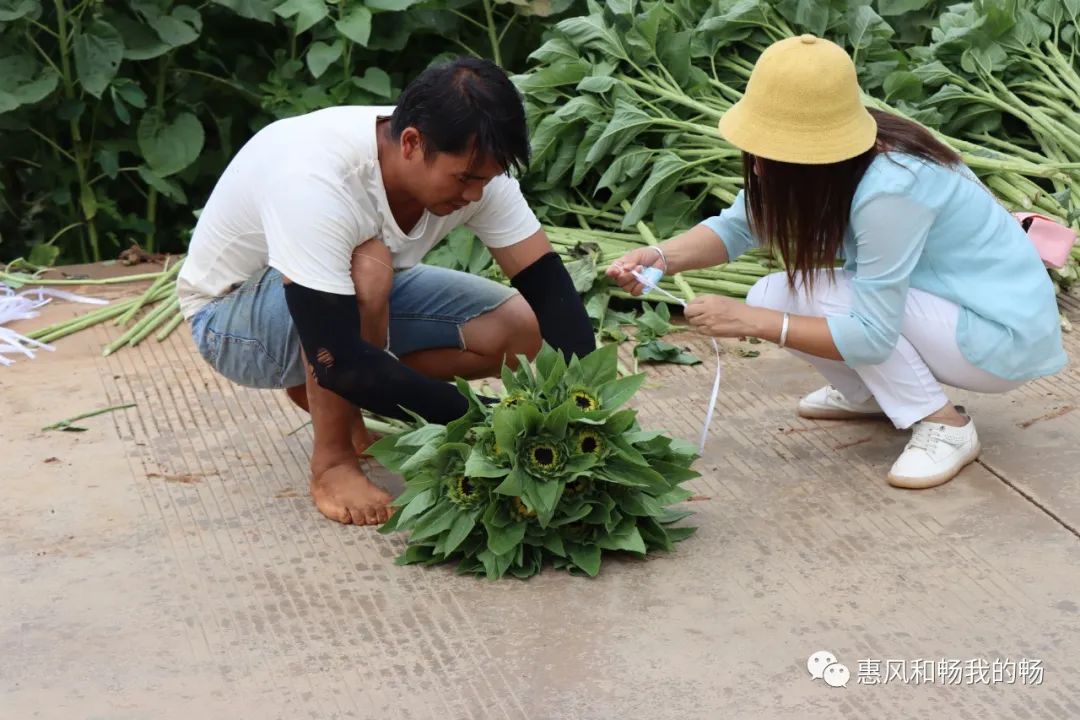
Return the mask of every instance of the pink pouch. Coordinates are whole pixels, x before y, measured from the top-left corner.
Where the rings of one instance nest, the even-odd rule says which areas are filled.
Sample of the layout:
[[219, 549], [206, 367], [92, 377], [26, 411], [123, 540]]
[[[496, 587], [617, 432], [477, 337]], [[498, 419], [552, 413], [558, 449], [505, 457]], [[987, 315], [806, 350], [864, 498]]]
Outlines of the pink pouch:
[[1014, 212], [1013, 216], [1017, 219], [1035, 246], [1046, 267], [1060, 269], [1066, 265], [1072, 248], [1077, 240], [1077, 232], [1045, 216], [1036, 213]]

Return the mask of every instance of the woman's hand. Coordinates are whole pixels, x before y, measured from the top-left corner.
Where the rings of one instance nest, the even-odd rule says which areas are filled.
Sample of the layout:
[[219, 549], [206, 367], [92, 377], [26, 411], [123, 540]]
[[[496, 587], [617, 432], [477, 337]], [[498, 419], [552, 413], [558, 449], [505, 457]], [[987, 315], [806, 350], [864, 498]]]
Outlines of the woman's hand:
[[691, 301], [685, 309], [685, 316], [693, 327], [704, 334], [719, 337], [741, 337], [745, 336], [760, 337], [763, 317], [761, 313], [770, 311], [752, 307], [737, 299], [715, 295], [702, 295]]
[[606, 272], [607, 276], [613, 278], [622, 289], [632, 295], [637, 296], [643, 292], [644, 286], [632, 275], [633, 271], [641, 272], [645, 268], [654, 266], [659, 267], [666, 272], [660, 253], [656, 249], [649, 247], [643, 247], [629, 252], [611, 264]]

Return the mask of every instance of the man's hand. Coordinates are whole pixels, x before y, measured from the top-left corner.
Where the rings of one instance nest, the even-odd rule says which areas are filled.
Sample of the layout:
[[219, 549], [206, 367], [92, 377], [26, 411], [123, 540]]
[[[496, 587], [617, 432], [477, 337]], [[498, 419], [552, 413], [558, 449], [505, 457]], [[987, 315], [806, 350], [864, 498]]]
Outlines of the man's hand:
[[370, 239], [357, 247], [352, 254], [351, 273], [361, 317], [361, 336], [367, 342], [381, 349], [387, 348], [390, 310], [389, 301], [394, 276], [391, 253], [384, 243], [377, 239]]

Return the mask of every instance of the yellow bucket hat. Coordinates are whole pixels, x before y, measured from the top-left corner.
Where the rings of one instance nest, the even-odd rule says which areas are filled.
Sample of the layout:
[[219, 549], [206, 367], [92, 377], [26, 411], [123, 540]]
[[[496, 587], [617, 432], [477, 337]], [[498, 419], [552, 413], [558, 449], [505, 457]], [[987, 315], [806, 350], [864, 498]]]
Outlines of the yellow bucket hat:
[[852, 158], [870, 149], [876, 141], [877, 127], [875, 120], [862, 104], [855, 65], [844, 49], [830, 41], [807, 34], [778, 41], [764, 51], [754, 67], [743, 97], [723, 115], [719, 123], [720, 134], [736, 148], [766, 159], [799, 164], [828, 164]]

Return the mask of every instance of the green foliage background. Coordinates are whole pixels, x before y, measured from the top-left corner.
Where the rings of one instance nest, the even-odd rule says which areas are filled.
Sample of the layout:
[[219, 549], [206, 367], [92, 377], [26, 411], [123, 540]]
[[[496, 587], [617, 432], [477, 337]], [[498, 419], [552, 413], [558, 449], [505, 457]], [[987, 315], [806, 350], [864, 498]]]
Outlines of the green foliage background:
[[[461, 53], [493, 58], [508, 70], [526, 96], [536, 159], [524, 183], [542, 219], [553, 224], [624, 230], [643, 220], [662, 236], [728, 204], [740, 185], [737, 154], [715, 136], [715, 120], [740, 94], [756, 55], [773, 40], [805, 31], [823, 35], [845, 46], [855, 59], [869, 104], [884, 103], [944, 134], [1009, 208], [1037, 209], [1080, 227], [1080, 0], [979, 0], [964, 3], [930, 0], [232, 0], [0, 0], [0, 262], [22, 257], [37, 265], [112, 258], [135, 242], [150, 251], [183, 251], [199, 210], [231, 155], [258, 129], [276, 119], [336, 104], [392, 104], [405, 84], [430, 63]], [[484, 270], [490, 259], [464, 246], [443, 259]], [[1080, 278], [1074, 264], [1056, 280]]]
[[336, 104], [392, 104], [402, 87], [426, 66], [449, 55], [470, 54], [493, 58], [510, 70], [525, 69], [527, 54], [540, 44], [546, 21], [567, 13], [574, 0], [271, 0], [82, 0], [0, 0], [0, 259], [26, 258], [39, 265], [111, 258], [135, 242], [152, 251], [183, 251], [200, 208], [231, 155], [256, 131], [273, 120]]

